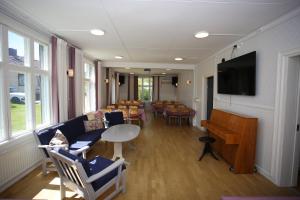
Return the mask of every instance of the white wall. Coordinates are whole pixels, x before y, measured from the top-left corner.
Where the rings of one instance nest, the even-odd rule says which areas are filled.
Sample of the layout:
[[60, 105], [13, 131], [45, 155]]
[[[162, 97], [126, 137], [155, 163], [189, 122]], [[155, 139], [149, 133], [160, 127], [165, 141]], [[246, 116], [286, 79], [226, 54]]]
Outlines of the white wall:
[[160, 77], [159, 79], [160, 85], [159, 83], [160, 89], [159, 88], [160, 96], [160, 100], [173, 100], [171, 101], [177, 100], [176, 91], [176, 86], [175, 88], [172, 84], [172, 77]]
[[[285, 52], [296, 48], [300, 48], [300, 13], [299, 11], [292, 13], [266, 26], [220, 51], [199, 64], [195, 71], [196, 82], [196, 95], [200, 100], [203, 95], [203, 78], [212, 75], [216, 74], [216, 67], [222, 58], [229, 59], [233, 45], [238, 44], [238, 50], [237, 54], [240, 55], [253, 51], [257, 51], [256, 96], [252, 97], [245, 96], [225, 95], [217, 95], [216, 90], [217, 81], [215, 77], [214, 107], [257, 117], [259, 119], [257, 139], [256, 158], [256, 164], [259, 172], [268, 178], [272, 179], [270, 175], [271, 170], [272, 148], [273, 137], [275, 96], [276, 82], [276, 76], [278, 56], [280, 52]], [[199, 121], [201, 117], [201, 103], [197, 103], [197, 124], [199, 127]]]
[[[187, 71], [183, 71], [178, 74], [178, 85], [176, 93], [177, 93], [177, 100], [181, 102], [189, 107], [192, 107], [193, 105], [193, 98], [194, 80], [194, 71], [192, 70], [185, 70]], [[187, 84], [188, 79], [189, 80], [191, 81], [191, 84]]]

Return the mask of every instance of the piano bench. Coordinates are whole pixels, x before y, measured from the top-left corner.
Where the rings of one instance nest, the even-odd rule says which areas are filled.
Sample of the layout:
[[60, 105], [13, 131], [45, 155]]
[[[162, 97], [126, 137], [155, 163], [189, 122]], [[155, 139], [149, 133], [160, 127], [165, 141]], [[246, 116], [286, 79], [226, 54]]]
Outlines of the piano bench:
[[200, 137], [199, 140], [199, 141], [204, 143], [204, 148], [200, 157], [199, 156], [199, 161], [201, 161], [205, 154], [210, 153], [214, 159], [215, 158], [217, 161], [218, 159], [213, 152], [212, 148], [210, 144], [215, 142], [215, 139], [213, 137], [207, 136], [202, 136], [204, 137]]

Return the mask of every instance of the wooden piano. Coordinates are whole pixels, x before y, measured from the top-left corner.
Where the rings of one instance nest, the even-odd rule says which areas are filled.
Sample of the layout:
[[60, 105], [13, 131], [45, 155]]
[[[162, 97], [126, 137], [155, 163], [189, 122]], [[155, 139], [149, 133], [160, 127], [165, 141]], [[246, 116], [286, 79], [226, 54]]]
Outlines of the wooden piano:
[[213, 109], [211, 115], [210, 120], [201, 120], [201, 126], [205, 127], [209, 131], [210, 135], [216, 139], [216, 142], [212, 144], [212, 146], [215, 152], [231, 165], [230, 169], [236, 173], [253, 173], [255, 166], [256, 135], [257, 133], [257, 118], [242, 116], [235, 114], [230, 113], [215, 109]]

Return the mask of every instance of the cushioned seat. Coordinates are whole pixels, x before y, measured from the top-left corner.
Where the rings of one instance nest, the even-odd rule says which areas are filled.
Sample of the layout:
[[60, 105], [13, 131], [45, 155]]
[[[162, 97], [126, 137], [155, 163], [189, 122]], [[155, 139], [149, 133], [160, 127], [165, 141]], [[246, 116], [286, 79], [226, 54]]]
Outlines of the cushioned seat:
[[97, 142], [101, 137], [102, 133], [106, 130], [104, 129], [99, 129], [97, 130], [91, 131], [80, 135], [76, 137], [76, 139], [70, 142], [69, 148], [70, 150], [74, 150], [79, 149], [85, 146], [91, 146]]
[[[88, 176], [91, 176], [98, 173], [113, 163], [114, 161], [98, 156], [97, 155], [94, 159], [89, 161], [89, 169]], [[116, 176], [118, 172], [117, 169], [116, 169], [111, 172], [107, 174], [99, 179], [91, 183], [94, 189], [94, 190], [98, 190], [100, 188]], [[123, 165], [122, 168], [122, 170], [126, 169], [125, 165]]]

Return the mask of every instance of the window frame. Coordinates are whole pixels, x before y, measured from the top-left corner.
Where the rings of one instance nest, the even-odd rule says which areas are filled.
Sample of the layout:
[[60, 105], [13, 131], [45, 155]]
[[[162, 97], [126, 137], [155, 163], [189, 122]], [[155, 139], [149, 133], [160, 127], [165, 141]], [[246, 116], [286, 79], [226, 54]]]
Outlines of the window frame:
[[[83, 65], [84, 65], [83, 68], [84, 73], [83, 74], [83, 91], [84, 95], [83, 108], [83, 113], [86, 113], [91, 112], [96, 110], [96, 66], [91, 62], [89, 60], [85, 59]], [[91, 94], [89, 100], [89, 107], [90, 108], [86, 109], [85, 104], [85, 93], [86, 95], [85, 86], [86, 82], [90, 83], [89, 84], [89, 95], [91, 92], [91, 86], [95, 87], [94, 88], [94, 96], [95, 98], [91, 98]], [[88, 79], [85, 75], [85, 68], [86, 64], [89, 68], [89, 76]], [[93, 68], [94, 74], [94, 80], [92, 79], [91, 74], [91, 68]], [[94, 103], [94, 105], [91, 104]]]
[[[1, 79], [0, 88], [3, 92], [0, 96], [0, 111], [2, 111], [0, 114], [0, 119], [4, 130], [0, 134], [0, 145], [19, 138], [32, 133], [36, 128], [40, 128], [45, 127], [52, 123], [51, 106], [51, 86], [50, 82], [51, 78], [51, 70], [50, 66], [51, 50], [50, 52], [51, 46], [50, 41], [41, 41], [40, 37], [32, 35], [27, 34], [22, 31], [19, 31], [7, 25], [0, 24], [0, 44], [0, 75]], [[27, 79], [24, 80], [26, 88], [24, 94], [25, 92], [26, 109], [29, 111], [26, 111], [26, 130], [21, 131], [17, 134], [12, 132], [11, 113], [10, 93], [9, 88], [10, 87], [9, 80], [10, 79], [4, 76], [12, 72], [23, 73]], [[37, 125], [35, 119], [36, 115], [35, 106], [35, 83], [34, 79], [37, 75], [41, 75], [43, 77], [47, 77], [47, 83], [44, 89], [46, 91], [45, 96], [48, 100], [47, 99], [48, 105], [46, 110], [48, 118], [46, 123]], [[24, 60], [24, 65], [13, 64], [9, 62], [9, 55], [8, 51], [9, 46], [8, 41], [8, 33], [9, 31], [17, 34], [23, 37], [27, 40], [27, 45], [25, 45], [25, 49], [24, 58], [27, 52], [28, 55], [28, 64], [27, 66]], [[45, 65], [46, 69], [42, 68], [34, 67], [34, 42], [37, 42], [47, 47], [47, 55], [48, 57]]]
[[[138, 85], [138, 92], [139, 90], [140, 86], [142, 90], [141, 89], [142, 96], [143, 97], [144, 91], [146, 87], [147, 89], [148, 87], [150, 96], [149, 100], [145, 100], [142, 98], [140, 100], [146, 101], [147, 102], [151, 102], [153, 98], [152, 94], [153, 88], [153, 80], [151, 76], [139, 76], [138, 79], [142, 79], [142, 83], [141, 87], [140, 85]], [[149, 85], [144, 85], [144, 81], [145, 79], [149, 79]]]

